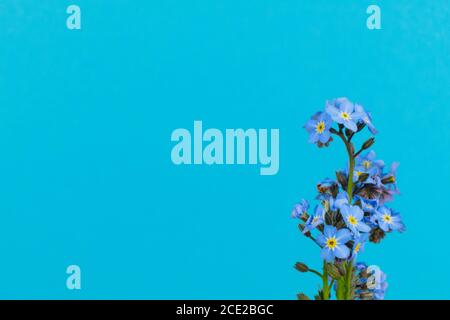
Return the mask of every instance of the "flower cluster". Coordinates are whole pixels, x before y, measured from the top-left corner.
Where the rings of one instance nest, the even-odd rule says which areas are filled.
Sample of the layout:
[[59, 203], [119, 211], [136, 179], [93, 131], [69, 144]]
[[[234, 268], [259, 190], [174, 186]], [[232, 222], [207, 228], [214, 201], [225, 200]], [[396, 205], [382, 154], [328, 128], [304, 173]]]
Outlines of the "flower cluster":
[[[361, 132], [367, 127], [372, 135], [377, 133], [370, 114], [361, 105], [353, 103], [346, 98], [339, 98], [326, 103], [325, 111], [316, 113], [306, 124], [305, 128], [309, 134], [309, 142], [316, 144], [320, 147], [328, 146], [333, 140], [333, 136], [340, 138], [344, 142], [349, 158], [348, 166], [336, 172], [336, 179], [326, 179], [317, 184], [317, 199], [319, 203], [315, 207], [313, 212], [309, 213], [309, 203], [305, 199], [295, 205], [292, 216], [301, 220], [299, 227], [303, 234], [311, 239], [321, 247], [321, 256], [323, 260], [323, 273], [306, 267], [301, 269], [295, 267], [302, 272], [310, 271], [321, 277], [323, 285], [315, 299], [330, 299], [331, 289], [335, 289], [336, 299], [382, 299], [387, 286], [384, 273], [377, 273], [376, 283], [374, 284], [373, 269], [363, 264], [356, 263], [356, 258], [368, 241], [378, 243], [389, 233], [394, 231], [403, 232], [405, 228], [400, 215], [387, 205], [399, 191], [396, 182], [398, 163], [394, 163], [387, 169], [384, 162], [376, 157], [376, 153], [370, 149], [375, 142], [374, 136], [364, 142], [357, 152], [352, 141], [355, 134]], [[306, 299], [305, 294], [300, 294], [299, 298]]]
[[385, 293], [388, 286], [385, 273], [380, 270], [377, 266], [368, 266], [362, 262], [355, 265], [355, 272], [357, 276], [355, 286], [355, 298], [359, 300], [380, 300], [384, 299]]

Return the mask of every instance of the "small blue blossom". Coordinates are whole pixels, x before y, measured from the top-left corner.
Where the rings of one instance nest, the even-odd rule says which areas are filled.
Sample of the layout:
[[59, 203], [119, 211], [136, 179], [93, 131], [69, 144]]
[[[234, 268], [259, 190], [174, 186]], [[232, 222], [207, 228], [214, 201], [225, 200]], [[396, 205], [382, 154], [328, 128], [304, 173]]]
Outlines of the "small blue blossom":
[[386, 274], [377, 266], [373, 265], [369, 266], [363, 262], [358, 262], [355, 266], [355, 270], [357, 274], [357, 279], [355, 290], [355, 298], [363, 300], [380, 300], [384, 299], [386, 291], [388, 287], [387, 278]]
[[355, 104], [355, 111], [361, 115], [361, 117], [360, 121], [361, 121], [366, 124], [371, 133], [375, 135], [376, 134], [378, 133], [377, 129], [375, 127], [372, 122], [372, 118], [370, 112], [366, 112], [362, 106], [358, 104]]
[[306, 123], [304, 127], [310, 135], [309, 142], [311, 143], [315, 143], [319, 142], [323, 144], [329, 142], [331, 136], [330, 129], [332, 122], [330, 116], [324, 112], [318, 112]]
[[336, 197], [336, 198], [334, 201], [334, 206], [339, 209], [341, 209], [342, 206], [347, 205], [349, 204], [348, 197], [348, 196], [347, 192], [343, 191], [341, 191]]
[[322, 194], [325, 193], [330, 194], [332, 193], [332, 189], [337, 188], [338, 186], [337, 182], [329, 178], [327, 178], [317, 184], [317, 191]]
[[298, 202], [300, 203], [295, 204], [291, 214], [293, 218], [299, 218], [305, 213], [306, 213], [309, 208], [309, 203], [307, 200], [303, 199]]
[[353, 103], [346, 98], [338, 98], [331, 102], [327, 102], [326, 108], [326, 112], [331, 116], [332, 120], [339, 124], [343, 125], [351, 131], [356, 132], [357, 130], [357, 124], [363, 115], [356, 111]]
[[358, 206], [344, 205], [340, 207], [340, 211], [347, 226], [356, 236], [359, 236], [359, 232], [368, 232], [372, 229], [368, 225], [363, 222], [364, 213]]
[[397, 231], [402, 232], [406, 229], [402, 221], [400, 214], [395, 212], [389, 208], [385, 206], [380, 206], [377, 210], [376, 214], [372, 218], [383, 231], [387, 232], [392, 231]]
[[376, 159], [376, 153], [372, 150], [371, 150], [363, 156], [359, 156], [356, 158], [356, 162], [355, 171], [360, 170], [367, 173], [372, 174], [381, 173], [384, 167], [384, 161]]
[[367, 269], [367, 273], [370, 275], [366, 283], [366, 287], [372, 292], [374, 296], [373, 295], [374, 300], [382, 300], [384, 299], [386, 290], [387, 290], [388, 284], [386, 280], [387, 278], [386, 274], [379, 269], [378, 266], [369, 266]]
[[357, 198], [358, 198], [361, 204], [361, 207], [363, 211], [368, 213], [373, 214], [375, 213], [377, 208], [378, 208], [378, 200], [376, 199], [366, 199], [362, 197], [358, 196]]
[[345, 228], [338, 230], [333, 226], [325, 225], [324, 229], [324, 233], [319, 235], [316, 240], [318, 244], [322, 247], [321, 257], [328, 262], [332, 262], [335, 258], [344, 259], [348, 258], [350, 254], [350, 249], [346, 245], [347, 242], [352, 239], [352, 235], [350, 231]]
[[399, 192], [396, 181], [397, 170], [400, 164], [397, 162], [393, 162], [390, 168], [390, 171], [382, 176], [380, 181], [383, 185], [387, 186], [388, 189], [391, 190], [393, 194], [398, 194]]
[[367, 233], [362, 233], [354, 238], [354, 244], [352, 250], [352, 258], [356, 258], [357, 254], [364, 251], [364, 247], [369, 237], [369, 234]]
[[315, 213], [309, 217], [305, 224], [305, 226], [303, 232], [304, 233], [308, 232], [316, 228], [320, 225], [324, 223], [324, 221], [325, 211], [323, 207], [319, 205], [318, 204], [315, 208]]

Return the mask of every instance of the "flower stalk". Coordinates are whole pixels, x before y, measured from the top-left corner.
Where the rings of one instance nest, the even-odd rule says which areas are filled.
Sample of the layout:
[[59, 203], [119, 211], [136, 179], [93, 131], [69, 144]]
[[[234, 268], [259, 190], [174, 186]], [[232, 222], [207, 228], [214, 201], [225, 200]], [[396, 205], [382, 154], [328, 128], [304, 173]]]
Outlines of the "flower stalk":
[[[323, 273], [313, 270], [298, 262], [297, 269], [302, 272], [313, 272], [322, 279], [322, 287], [315, 299], [330, 300], [331, 290], [335, 290], [336, 299], [342, 300], [363, 299], [383, 299], [386, 287], [385, 274], [380, 271], [382, 276], [375, 278], [375, 286], [373, 272], [378, 269], [356, 261], [358, 253], [362, 251], [367, 240], [378, 244], [387, 233], [394, 231], [404, 232], [405, 227], [399, 214], [384, 205], [392, 199], [394, 194], [398, 193], [395, 176], [398, 164], [393, 164], [389, 173], [384, 172], [384, 162], [376, 159], [373, 149], [363, 156], [362, 151], [371, 148], [375, 141], [373, 136], [366, 140], [356, 154], [352, 138], [366, 127], [373, 134], [377, 133], [370, 114], [362, 106], [353, 103], [346, 98], [338, 98], [326, 104], [325, 111], [316, 113], [304, 126], [310, 135], [309, 141], [320, 147], [327, 147], [333, 141], [332, 135], [338, 136], [344, 143], [348, 156], [348, 168], [336, 172], [337, 181], [328, 178], [317, 184], [319, 203], [312, 214], [308, 213], [309, 203], [303, 199], [295, 205], [292, 216], [301, 220], [299, 228], [302, 233], [321, 247], [321, 256], [323, 260]], [[305, 294], [298, 294], [299, 299], [306, 299]], [[335, 122], [338, 128], [332, 127]], [[370, 286], [366, 285], [370, 281]]]

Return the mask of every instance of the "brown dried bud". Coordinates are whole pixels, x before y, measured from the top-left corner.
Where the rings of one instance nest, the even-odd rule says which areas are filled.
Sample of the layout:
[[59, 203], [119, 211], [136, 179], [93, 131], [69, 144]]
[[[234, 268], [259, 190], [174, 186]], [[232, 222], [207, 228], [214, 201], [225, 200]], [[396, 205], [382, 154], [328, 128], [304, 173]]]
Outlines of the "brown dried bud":
[[334, 139], [330, 136], [329, 140], [325, 143], [321, 143], [319, 140], [317, 143], [318, 147], [320, 148], [324, 147], [328, 147], [333, 140]]
[[346, 271], [343, 263], [340, 263], [336, 264], [337, 269], [338, 269], [340, 274], [342, 274], [342, 275], [346, 273]]
[[361, 173], [358, 177], [358, 182], [364, 182], [369, 176], [369, 174], [365, 173]]
[[327, 264], [327, 272], [332, 278], [337, 280], [338, 279], [341, 277], [342, 277], [342, 275], [339, 270], [334, 264]]
[[308, 266], [306, 264], [299, 262], [297, 262], [294, 267], [297, 270], [301, 272], [308, 272], [309, 270]]
[[346, 189], [347, 187], [348, 180], [346, 175], [342, 172], [338, 171], [336, 173], [337, 182], [338, 181], [342, 188]]
[[364, 143], [362, 147], [362, 150], [365, 150], [371, 147], [375, 142], [375, 138], [373, 137], [370, 138], [366, 141]]
[[382, 179], [381, 182], [384, 184], [388, 184], [395, 183], [396, 179], [395, 181], [395, 176], [391, 174], [387, 176]]
[[310, 298], [306, 295], [302, 293], [298, 293], [300, 294], [297, 294], [297, 299], [300, 300], [310, 300]]
[[345, 130], [345, 134], [347, 138], [350, 138], [354, 133], [353, 131], [346, 128]]
[[381, 229], [377, 227], [377, 228], [372, 229], [372, 230], [370, 233], [369, 240], [374, 243], [379, 243], [385, 236], [385, 232]]
[[300, 230], [305, 236], [310, 237], [311, 235], [311, 233], [309, 231], [305, 232], [304, 233], [305, 226], [301, 224], [298, 225], [298, 226]]

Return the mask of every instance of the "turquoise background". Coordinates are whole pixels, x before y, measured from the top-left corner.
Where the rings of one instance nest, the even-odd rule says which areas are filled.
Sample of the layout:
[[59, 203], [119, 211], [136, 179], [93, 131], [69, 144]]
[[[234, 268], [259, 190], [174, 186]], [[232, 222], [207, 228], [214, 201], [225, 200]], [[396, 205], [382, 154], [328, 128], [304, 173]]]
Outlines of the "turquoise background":
[[[319, 149], [307, 143], [307, 135], [301, 127], [330, 98], [346, 96], [371, 110], [379, 132], [374, 150], [387, 162], [400, 161], [399, 184], [402, 193], [391, 206], [401, 212], [408, 228], [407, 233], [390, 235], [381, 245], [368, 245], [360, 260], [379, 265], [387, 274], [390, 286], [387, 299], [450, 299], [448, 228], [450, 216], [446, 209], [450, 176], [449, 122], [450, 80], [450, 6], [448, 0], [420, 1], [241, 0], [65, 1], [0, 0], [0, 298], [113, 298], [294, 299], [298, 291], [312, 295], [321, 283], [314, 275], [299, 274], [292, 267], [297, 260], [320, 267], [319, 249], [299, 233], [296, 222], [290, 219], [291, 206], [301, 198], [314, 199], [316, 183], [346, 165], [345, 147], [337, 141], [328, 149]], [[280, 128], [280, 170], [277, 176], [260, 176], [258, 166], [176, 166], [171, 163], [171, 131], [177, 128], [192, 128], [194, 120], [202, 120], [205, 128]], [[82, 291], [67, 291], [65, 268], [72, 263], [82, 268]], [[366, 27], [366, 6], [375, 3], [382, 9], [382, 30], [369, 31]], [[82, 31], [66, 29], [66, 7], [74, 2], [82, 9]]]

